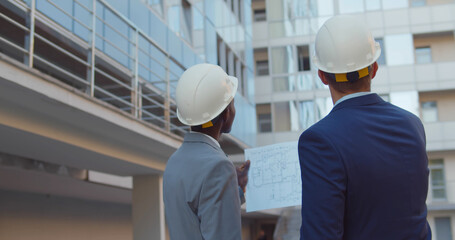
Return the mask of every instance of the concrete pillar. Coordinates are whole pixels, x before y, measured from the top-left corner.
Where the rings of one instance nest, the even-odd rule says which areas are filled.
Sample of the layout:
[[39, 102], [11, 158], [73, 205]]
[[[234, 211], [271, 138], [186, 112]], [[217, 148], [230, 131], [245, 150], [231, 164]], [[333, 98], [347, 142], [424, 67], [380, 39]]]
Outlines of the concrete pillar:
[[134, 240], [165, 240], [165, 227], [164, 206], [163, 199], [162, 176], [158, 175], [142, 175], [142, 176], [133, 176], [132, 216], [133, 222], [133, 232]]

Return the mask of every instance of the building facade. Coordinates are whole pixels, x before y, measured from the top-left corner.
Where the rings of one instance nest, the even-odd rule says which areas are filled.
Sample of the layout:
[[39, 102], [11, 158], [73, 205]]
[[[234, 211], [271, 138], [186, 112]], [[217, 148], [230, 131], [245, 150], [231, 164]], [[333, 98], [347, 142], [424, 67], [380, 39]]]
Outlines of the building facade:
[[[450, 0], [278, 0], [253, 0], [252, 4], [253, 16], [253, 42], [255, 66], [255, 93], [258, 134], [257, 142], [258, 146], [286, 141], [297, 141], [301, 132], [328, 114], [333, 106], [328, 88], [321, 83], [317, 75], [317, 70], [312, 64], [311, 59], [314, 48], [314, 39], [318, 29], [331, 16], [342, 14], [352, 14], [364, 20], [370, 28], [376, 40], [381, 44], [382, 54], [379, 60], [379, 70], [376, 77], [372, 82], [372, 91], [376, 92], [387, 101], [406, 109], [421, 118], [426, 130], [430, 173], [428, 199], [428, 220], [433, 231], [433, 240], [452, 239], [455, 233], [455, 184], [455, 78], [452, 70], [455, 66], [455, 2]], [[282, 239], [297, 239], [298, 229], [286, 229], [285, 223], [277, 232], [277, 237], [288, 236]], [[282, 222], [288, 219], [300, 220], [291, 213], [285, 212]]]
[[[254, 65], [252, 43], [251, 0], [246, 0], [3, 0], [0, 4], [0, 239], [167, 239], [162, 198], [162, 175], [168, 158], [180, 145], [184, 135], [189, 129], [181, 124], [176, 117], [175, 90], [178, 79], [185, 69], [195, 64], [205, 62], [217, 64], [239, 79], [239, 89], [235, 101], [237, 116], [232, 133], [223, 137], [221, 145], [228, 154], [239, 155], [245, 147], [256, 146], [256, 129], [254, 95]], [[257, 218], [245, 216], [244, 238], [249, 239]]]

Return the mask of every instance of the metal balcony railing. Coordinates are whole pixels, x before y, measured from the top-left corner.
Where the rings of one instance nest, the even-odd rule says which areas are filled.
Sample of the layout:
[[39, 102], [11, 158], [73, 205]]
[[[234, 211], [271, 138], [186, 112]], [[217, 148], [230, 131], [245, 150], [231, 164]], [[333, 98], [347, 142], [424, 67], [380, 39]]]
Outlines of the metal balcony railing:
[[[94, 98], [101, 100], [144, 121], [151, 123], [168, 132], [181, 135], [188, 131], [188, 127], [183, 125], [177, 120], [175, 100], [175, 89], [179, 76], [184, 72], [184, 67], [137, 27], [103, 0], [71, 0], [72, 12], [65, 8], [62, 1], [44, 0], [9, 0], [0, 2], [0, 52], [24, 64], [30, 68], [34, 68], [63, 82]], [[52, 8], [52, 14], [46, 11]]]

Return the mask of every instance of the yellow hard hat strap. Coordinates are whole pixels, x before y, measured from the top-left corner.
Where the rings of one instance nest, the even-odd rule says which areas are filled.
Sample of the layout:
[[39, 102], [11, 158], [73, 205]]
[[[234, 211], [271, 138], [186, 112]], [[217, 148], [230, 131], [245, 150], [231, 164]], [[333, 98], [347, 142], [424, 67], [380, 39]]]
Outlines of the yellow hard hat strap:
[[338, 82], [342, 82], [355, 81], [364, 77], [368, 75], [370, 71], [370, 68], [371, 66], [364, 68], [357, 71], [347, 73], [337, 74], [333, 74], [335, 77], [335, 81]]
[[213, 125], [212, 121], [209, 121], [209, 122], [202, 124], [202, 128], [208, 128], [213, 126]]

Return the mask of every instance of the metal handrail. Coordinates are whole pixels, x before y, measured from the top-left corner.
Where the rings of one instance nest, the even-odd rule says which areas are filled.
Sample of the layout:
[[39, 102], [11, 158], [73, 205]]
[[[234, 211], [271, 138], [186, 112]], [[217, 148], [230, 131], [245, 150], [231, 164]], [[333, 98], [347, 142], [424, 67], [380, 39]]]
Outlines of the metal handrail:
[[[164, 104], [160, 103], [157, 101], [146, 96], [141, 94], [140, 97], [144, 98], [149, 101], [157, 105], [158, 105], [163, 108], [165, 107]], [[142, 106], [141, 108], [143, 108]]]
[[77, 61], [82, 64], [86, 66], [90, 66], [87, 62], [82, 60], [78, 57], [64, 49], [53, 43], [48, 40], [42, 36], [36, 33], [35, 32], [35, 37], [36, 37], [50, 45], [66, 55]]
[[[17, 45], [6, 38], [0, 37], [0, 41], [5, 43], [5, 46], [12, 46], [15, 51], [29, 56], [29, 67], [41, 67], [55, 73], [59, 78], [63, 78], [78, 86], [90, 86], [90, 91], [86, 93], [100, 100], [115, 105], [119, 110], [126, 111], [131, 110], [131, 114], [142, 121], [155, 120], [160, 122], [159, 127], [169, 132], [174, 131], [185, 133], [188, 127], [175, 125], [170, 121], [176, 119], [175, 100], [171, 98], [175, 93], [175, 84], [176, 80], [185, 67], [161, 47], [143, 31], [112, 7], [104, 0], [92, 0], [91, 7], [85, 5], [79, 0], [73, 0], [73, 8], [79, 6], [91, 16], [91, 26], [84, 23], [86, 19], [78, 18], [72, 13], [59, 6], [59, 2], [55, 0], [45, 0], [57, 11], [63, 13], [64, 18], [68, 17], [72, 22], [80, 25], [91, 32], [91, 37], [82, 39], [77, 36], [74, 29], [65, 28], [58, 19], [52, 19], [47, 15], [38, 11], [35, 4], [37, 0], [26, 3], [22, 0], [8, 0], [26, 14], [26, 18], [31, 19], [32, 27], [28, 27], [0, 12], [0, 17], [4, 19], [10, 24], [23, 30], [25, 35], [30, 35], [30, 47]], [[70, 41], [69, 48], [60, 45], [45, 35], [38, 35], [33, 27], [36, 20], [60, 33]], [[49, 60], [44, 56], [37, 55], [33, 50], [35, 43], [34, 39], [38, 39], [45, 44], [46, 48], [53, 49], [62, 54], [67, 62], [61, 63]], [[97, 14], [96, 4], [101, 4], [103, 8], [118, 17], [128, 30], [132, 31], [133, 35], [124, 34]], [[117, 63], [131, 70], [133, 74], [126, 77], [126, 82], [96, 67], [100, 58], [108, 61], [102, 61], [108, 68]], [[126, 57], [127, 62], [120, 62], [102, 49], [97, 49], [95, 42], [99, 40], [108, 45]], [[112, 40], [107, 38], [97, 26], [100, 23], [121, 39], [122, 43], [127, 44], [127, 49], [116, 44]], [[82, 72], [71, 73], [71, 61], [75, 61], [93, 73], [89, 74]], [[139, 61], [139, 53], [146, 57], [150, 64], [163, 68], [165, 75], [153, 70], [151, 66]], [[97, 85], [96, 77], [104, 77], [113, 83], [106, 86]], [[156, 81], [148, 81], [139, 76], [139, 68], [145, 73]], [[111, 85], [124, 89], [125, 93], [118, 93], [109, 91]], [[164, 116], [157, 116], [148, 110], [162, 109]], [[79, 47], [90, 53], [84, 60], [85, 52], [78, 51]], [[163, 55], [151, 54], [148, 50], [151, 46], [156, 53]], [[134, 61], [135, 67], [130, 69], [129, 61]], [[34, 58], [39, 65], [33, 64]], [[71, 51], [74, 47], [76, 52]], [[95, 76], [94, 72], [100, 74]], [[152, 96], [160, 97], [156, 99]]]
[[30, 29], [18, 23], [12, 19], [5, 15], [1, 13], [0, 12], [0, 17], [4, 18], [4, 19], [18, 27], [28, 32], [30, 31]]
[[155, 62], [160, 65], [164, 67], [166, 67], [164, 63], [163, 65], [159, 59], [157, 59], [151, 55], [139, 46], [138, 49], [148, 57], [154, 60], [154, 62]]
[[4, 37], [0, 37], [0, 41], [1, 40], [11, 46], [17, 49], [26, 54], [28, 54], [28, 51], [17, 45], [13, 43], [8, 40], [3, 38]]
[[96, 32], [96, 36], [100, 38], [104, 41], [106, 42], [119, 51], [129, 58], [130, 60], [134, 60], [134, 59], [131, 55], [120, 48], [118, 47], [113, 43], [109, 40], [108, 40], [104, 37], [101, 35], [97, 33]]
[[[97, 16], [95, 17], [100, 21], [106, 26], [108, 27], [115, 32], [124, 39], [128, 41], [129, 43], [133, 44], [135, 43], [131, 41], [128, 36], [126, 36], [115, 28], [115, 27], [112, 26], [101, 18]], [[129, 26], [127, 27], [132, 27], [130, 26]], [[132, 28], [133, 30], [135, 29], [133, 28]]]
[[79, 2], [79, 0], [72, 0], [75, 2], [80, 6], [86, 10], [88, 12], [92, 14], [93, 14], [93, 11], [85, 6], [85, 5]]
[[95, 90], [97, 90], [113, 98], [114, 99], [119, 101], [123, 103], [128, 106], [134, 107], [135, 106], [131, 103], [124, 100], [105, 90], [98, 86], [95, 86]]
[[153, 81], [148, 81], [146, 82], [153, 83], [162, 83], [167, 81], [161, 77], [151, 70], [151, 69], [139, 62], [138, 64], [142, 67], [145, 68], [149, 72], [154, 75], [158, 78], [164, 80], [162, 81], [158, 81], [152, 82]]
[[151, 117], [153, 118], [146, 118], [142, 117], [141, 119], [155, 119], [165, 124], [166, 124], [166, 121], [162, 119], [154, 114], [151, 113], [147, 111], [142, 111], [142, 113]]
[[48, 3], [52, 5], [63, 13], [69, 17], [73, 20], [80, 24], [88, 30], [91, 30], [92, 28], [88, 26], [84, 25], [86, 24], [80, 21], [76, 18], [75, 18], [70, 14], [68, 13], [63, 9], [57, 5], [52, 1], [50, 0], [46, 0]]
[[128, 90], [132, 90], [134, 89], [130, 86], [109, 75], [109, 74], [98, 68], [95, 68], [95, 71], [99, 73], [113, 81], [122, 86], [128, 89]]
[[63, 73], [69, 76], [83, 84], [88, 85], [90, 84], [84, 79], [81, 79], [81, 78], [71, 73], [64, 69], [63, 69], [56, 65], [50, 62], [35, 54], [34, 57], [35, 58], [39, 60], [44, 63], [49, 65]]

